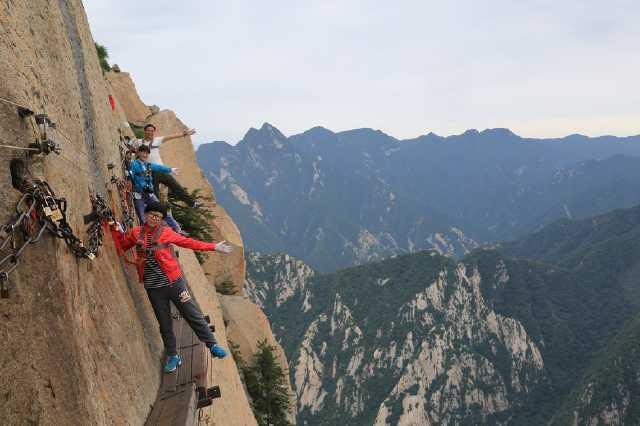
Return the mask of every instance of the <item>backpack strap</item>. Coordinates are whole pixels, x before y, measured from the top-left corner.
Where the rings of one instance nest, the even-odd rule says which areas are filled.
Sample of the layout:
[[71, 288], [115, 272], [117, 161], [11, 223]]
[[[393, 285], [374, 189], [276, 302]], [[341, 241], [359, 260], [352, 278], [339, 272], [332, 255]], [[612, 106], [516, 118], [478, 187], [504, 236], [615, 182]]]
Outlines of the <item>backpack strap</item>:
[[157, 250], [166, 248], [170, 247], [170, 244], [158, 244], [158, 241], [164, 228], [164, 225], [160, 225], [157, 227], [151, 242], [152, 250]]
[[148, 233], [143, 232], [143, 229], [140, 230], [136, 244], [136, 250], [140, 253], [142, 253], [142, 257], [146, 258], [151, 252], [169, 247], [169, 244], [158, 244], [157, 242], [161, 235], [164, 228], [164, 225], [159, 225], [155, 230], [149, 245], [146, 244], [146, 241]]
[[136, 245], [136, 251], [141, 251], [144, 249], [145, 241], [145, 237], [144, 228], [141, 227], [140, 230], [139, 234], [137, 238]]

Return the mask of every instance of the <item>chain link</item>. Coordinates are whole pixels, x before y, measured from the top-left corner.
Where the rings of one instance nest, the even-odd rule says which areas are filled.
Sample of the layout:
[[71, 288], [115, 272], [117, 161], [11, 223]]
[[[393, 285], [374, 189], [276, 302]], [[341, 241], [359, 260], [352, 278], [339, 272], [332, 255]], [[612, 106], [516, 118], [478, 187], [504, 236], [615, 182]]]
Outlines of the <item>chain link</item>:
[[119, 195], [122, 214], [122, 219], [121, 223], [124, 227], [126, 229], [132, 228], [135, 224], [134, 220], [135, 212], [133, 204], [132, 187], [131, 181], [129, 178], [129, 166], [130, 156], [133, 151], [130, 145], [120, 136], [119, 144], [120, 158], [121, 158], [120, 165], [123, 173], [123, 177], [117, 177], [115, 173], [116, 164], [112, 163], [108, 164], [107, 168], [112, 172], [110, 182], [115, 185]]

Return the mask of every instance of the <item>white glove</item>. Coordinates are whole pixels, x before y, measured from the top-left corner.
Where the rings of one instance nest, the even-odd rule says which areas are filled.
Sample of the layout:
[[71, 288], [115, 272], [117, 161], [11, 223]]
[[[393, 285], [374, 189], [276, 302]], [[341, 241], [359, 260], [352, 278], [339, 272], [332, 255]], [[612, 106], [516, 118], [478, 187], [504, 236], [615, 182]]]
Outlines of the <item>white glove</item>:
[[179, 169], [177, 168], [171, 168], [171, 174], [176, 175], [176, 176], [179, 175]]
[[123, 233], [125, 232], [123, 227], [122, 224], [116, 221], [112, 224], [111, 224], [114, 230], [115, 230], [118, 232]]
[[225, 241], [221, 241], [215, 245], [215, 251], [217, 251], [225, 254], [229, 254], [233, 252], [233, 248], [230, 244]]

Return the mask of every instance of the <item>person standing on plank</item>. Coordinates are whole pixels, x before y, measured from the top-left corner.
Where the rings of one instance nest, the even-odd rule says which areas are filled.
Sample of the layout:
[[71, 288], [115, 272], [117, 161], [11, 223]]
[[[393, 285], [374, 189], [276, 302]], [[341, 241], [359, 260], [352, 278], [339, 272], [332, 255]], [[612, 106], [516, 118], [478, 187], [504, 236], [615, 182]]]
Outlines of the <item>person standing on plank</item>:
[[[161, 144], [170, 140], [193, 135], [196, 133], [195, 129], [187, 129], [182, 132], [163, 136], [155, 136], [156, 132], [156, 127], [152, 124], [146, 124], [144, 127], [144, 137], [135, 141], [134, 145], [135, 149], [142, 145], [147, 145], [150, 149], [151, 153], [149, 161], [152, 163], [163, 165], [159, 150]], [[172, 194], [180, 200], [184, 202], [190, 207], [198, 207], [202, 204], [193, 198], [189, 193], [186, 188], [179, 184], [173, 176], [155, 172], [153, 173], [154, 189], [154, 193], [159, 194], [158, 188], [160, 183], [167, 186]]]
[[224, 358], [228, 352], [218, 344], [201, 311], [192, 298], [186, 286], [180, 266], [170, 244], [201, 251], [214, 251], [229, 255], [234, 249], [225, 241], [208, 243], [185, 237], [173, 231], [162, 223], [166, 213], [166, 207], [161, 203], [153, 201], [148, 203], [145, 209], [145, 225], [136, 227], [124, 233], [121, 226], [117, 223], [112, 226], [112, 235], [123, 253], [134, 247], [138, 254], [137, 269], [140, 281], [143, 283], [159, 324], [166, 355], [166, 360], [163, 369], [166, 374], [176, 370], [183, 363], [177, 351], [170, 306], [170, 302], [175, 306], [197, 336], [209, 349], [213, 357]]
[[[142, 145], [137, 150], [138, 159], [131, 161], [129, 171], [132, 182], [132, 192], [134, 205], [140, 224], [145, 224], [145, 206], [150, 202], [158, 202], [159, 200], [156, 194], [154, 193], [153, 174], [160, 175], [168, 175], [172, 173], [177, 173], [178, 169], [173, 169], [162, 165], [149, 162], [150, 150], [148, 146]], [[176, 232], [182, 232], [180, 225], [175, 220], [171, 214], [166, 214], [166, 223]]]

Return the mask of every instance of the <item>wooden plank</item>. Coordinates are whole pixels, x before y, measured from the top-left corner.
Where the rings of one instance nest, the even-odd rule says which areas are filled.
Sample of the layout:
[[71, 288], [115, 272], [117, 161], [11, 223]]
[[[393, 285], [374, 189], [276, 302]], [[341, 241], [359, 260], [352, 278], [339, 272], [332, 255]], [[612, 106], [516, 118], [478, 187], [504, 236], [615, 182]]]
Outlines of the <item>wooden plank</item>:
[[182, 357], [182, 364], [175, 372], [163, 375], [158, 397], [145, 424], [151, 426], [193, 426], [197, 421], [197, 410], [198, 398], [196, 390], [196, 386], [206, 386], [207, 366], [207, 361], [210, 354], [208, 350], [191, 329], [187, 321], [180, 317], [177, 310], [172, 305], [173, 325], [179, 355]]
[[154, 404], [151, 412], [148, 417], [146, 423], [145, 421], [145, 425], [157, 425], [160, 420], [162, 417], [163, 412], [166, 405], [164, 404], [159, 400], [157, 400]]
[[151, 426], [177, 426], [192, 425], [195, 417], [195, 409], [192, 409], [192, 401], [195, 397], [195, 385], [192, 383], [188, 385], [179, 387], [178, 391], [164, 399], [160, 400], [156, 403], [159, 407], [160, 414], [155, 416], [150, 416], [145, 424]]
[[206, 387], [207, 372], [208, 360], [211, 356], [210, 352], [204, 343], [200, 343], [198, 346], [194, 347], [193, 353], [192, 376], [196, 382], [198, 387]]
[[182, 400], [183, 405], [181, 409], [176, 413], [175, 419], [181, 422], [176, 424], [192, 426], [196, 423], [197, 415], [197, 394], [195, 385], [192, 381], [188, 386], [189, 391], [188, 392], [189, 397]]
[[179, 350], [182, 358], [182, 365], [179, 369], [178, 374], [178, 384], [182, 385], [193, 381], [191, 368], [192, 364], [192, 349], [193, 333], [190, 327], [186, 321], [183, 321], [182, 337], [180, 341], [181, 345]]
[[[166, 393], [176, 392], [176, 386], [179, 384], [178, 379], [178, 371], [180, 370], [180, 366], [177, 370], [171, 373], [163, 373], [161, 386], [160, 391], [160, 396]], [[182, 326], [185, 322], [179, 315], [176, 309], [172, 305], [172, 315], [174, 316], [173, 323], [173, 328], [176, 339], [178, 346], [181, 340], [184, 327]]]
[[208, 361], [211, 356], [210, 352], [206, 345], [198, 340], [200, 344], [194, 348], [193, 359], [193, 370], [192, 375], [197, 384], [197, 387], [206, 387]]

